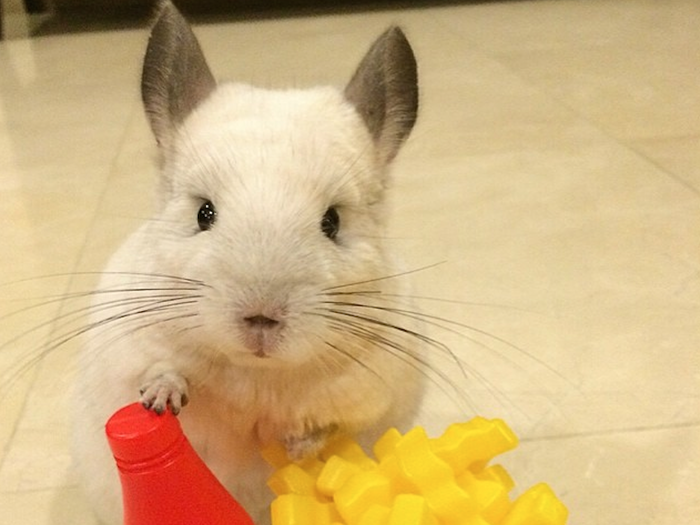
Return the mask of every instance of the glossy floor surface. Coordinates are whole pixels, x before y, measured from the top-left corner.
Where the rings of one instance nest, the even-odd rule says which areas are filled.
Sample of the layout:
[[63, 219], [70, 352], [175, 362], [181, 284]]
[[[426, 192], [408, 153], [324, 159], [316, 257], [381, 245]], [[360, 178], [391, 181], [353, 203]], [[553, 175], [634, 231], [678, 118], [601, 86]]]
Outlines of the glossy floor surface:
[[[434, 432], [474, 413], [507, 419], [524, 442], [504, 459], [521, 489], [546, 480], [570, 507], [572, 524], [687, 525], [700, 523], [700, 32], [700, 3], [695, 0], [555, 0], [503, 2], [196, 25], [196, 30], [216, 76], [274, 87], [344, 83], [371, 41], [391, 22], [403, 25], [419, 60], [422, 107], [416, 129], [396, 162], [390, 244], [414, 269], [437, 265], [410, 275], [424, 311], [457, 322], [430, 329], [466, 363], [466, 377], [453, 374], [463, 393], [434, 386], [420, 420]], [[71, 467], [68, 432], [75, 341], [51, 350], [81, 322], [70, 317], [76, 296], [90, 287], [109, 255], [154, 207], [155, 147], [140, 106], [138, 76], [148, 33], [142, 29], [13, 40], [0, 43], [0, 221], [0, 524], [94, 524]], [[452, 374], [456, 367], [447, 360], [436, 365]]]

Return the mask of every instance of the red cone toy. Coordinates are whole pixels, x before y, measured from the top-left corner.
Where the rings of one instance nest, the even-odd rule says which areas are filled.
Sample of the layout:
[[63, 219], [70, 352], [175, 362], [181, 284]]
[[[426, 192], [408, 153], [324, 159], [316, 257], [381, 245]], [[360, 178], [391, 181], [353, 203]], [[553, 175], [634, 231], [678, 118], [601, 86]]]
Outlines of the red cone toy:
[[169, 411], [160, 416], [135, 403], [118, 410], [107, 422], [106, 429], [108, 440], [118, 467], [122, 488], [124, 511], [124, 525], [254, 525], [252, 519], [216, 478], [196, 453], [182, 431], [179, 420]]

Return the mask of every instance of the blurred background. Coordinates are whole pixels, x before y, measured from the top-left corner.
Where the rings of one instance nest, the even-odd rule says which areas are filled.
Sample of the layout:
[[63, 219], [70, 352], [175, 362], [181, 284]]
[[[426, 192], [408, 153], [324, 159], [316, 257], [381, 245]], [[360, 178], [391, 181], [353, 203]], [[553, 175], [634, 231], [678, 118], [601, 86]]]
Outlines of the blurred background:
[[[0, 5], [0, 15], [4, 20], [3, 26], [5, 38], [48, 35], [64, 32], [93, 31], [133, 27], [149, 19], [152, 9], [153, 0], [1, 0]], [[381, 0], [347, 0], [340, 2], [305, 0], [183, 0], [178, 3], [178, 8], [190, 17], [203, 21], [299, 16], [300, 14], [386, 9], [458, 3], [454, 0]]]

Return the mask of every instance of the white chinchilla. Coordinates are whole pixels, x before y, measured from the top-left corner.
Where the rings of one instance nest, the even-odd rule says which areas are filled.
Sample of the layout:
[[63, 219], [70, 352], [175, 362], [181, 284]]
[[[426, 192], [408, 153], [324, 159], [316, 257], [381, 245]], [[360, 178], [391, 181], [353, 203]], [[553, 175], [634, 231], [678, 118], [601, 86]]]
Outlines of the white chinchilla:
[[369, 442], [392, 425], [409, 426], [423, 393], [425, 359], [414, 317], [401, 308], [406, 286], [385, 243], [385, 195], [389, 166], [415, 122], [418, 96], [415, 58], [402, 31], [392, 26], [373, 44], [344, 91], [326, 87], [303, 90], [272, 91], [234, 83], [216, 84], [189, 25], [169, 2], [162, 2], [153, 27], [143, 68], [142, 89], [144, 105], [162, 157], [159, 198], [153, 218], [135, 232], [109, 261], [93, 303], [88, 338], [81, 359], [76, 395], [75, 450], [77, 466], [99, 518], [107, 524], [121, 524], [121, 496], [116, 469], [104, 436], [104, 423], [115, 410], [139, 399], [148, 409], [177, 412], [186, 434], [207, 465], [261, 525], [269, 521], [267, 508], [272, 496], [264, 484], [270, 472], [260, 457], [259, 449], [275, 439], [284, 442], [292, 459], [315, 454], [334, 433], [349, 433]]

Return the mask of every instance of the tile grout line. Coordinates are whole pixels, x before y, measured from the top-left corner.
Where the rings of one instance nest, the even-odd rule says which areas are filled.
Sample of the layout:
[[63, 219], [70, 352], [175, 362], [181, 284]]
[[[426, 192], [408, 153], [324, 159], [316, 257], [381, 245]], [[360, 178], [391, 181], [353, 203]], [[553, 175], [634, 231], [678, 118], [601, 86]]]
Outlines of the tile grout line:
[[600, 430], [585, 432], [576, 432], [567, 434], [547, 435], [522, 438], [520, 442], [527, 443], [531, 443], [589, 438], [618, 436], [639, 433], [648, 433], [683, 429], [700, 428], [700, 420], [692, 420], [684, 422], [665, 424], [640, 426], [616, 429]]

